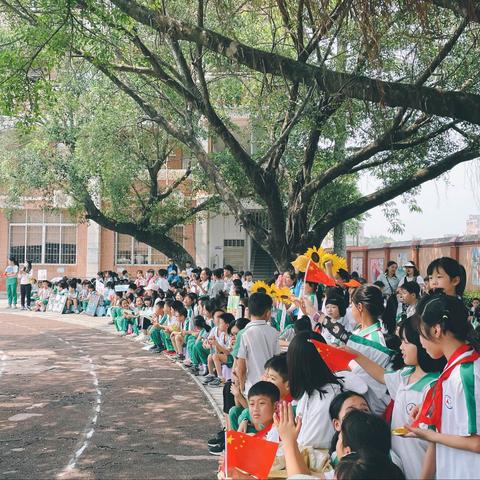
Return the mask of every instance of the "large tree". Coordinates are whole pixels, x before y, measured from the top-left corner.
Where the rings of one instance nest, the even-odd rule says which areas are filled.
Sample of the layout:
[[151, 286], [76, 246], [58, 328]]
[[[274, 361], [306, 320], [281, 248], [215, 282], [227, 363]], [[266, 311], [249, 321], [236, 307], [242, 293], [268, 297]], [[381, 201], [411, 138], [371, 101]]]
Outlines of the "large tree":
[[[227, 206], [255, 240], [271, 254], [279, 267], [285, 267], [297, 252], [320, 242], [333, 227], [402, 195], [414, 206], [413, 196], [406, 193], [463, 162], [476, 158], [479, 153], [480, 96], [478, 92], [479, 59], [475, 51], [478, 32], [478, 2], [354, 0], [283, 0], [232, 2], [217, 0], [143, 2], [130, 0], [13, 2], [0, 0], [13, 31], [7, 54], [0, 55], [1, 77], [12, 93], [4, 103], [6, 108], [21, 100], [35, 105], [48, 89], [47, 74], [65, 53], [89, 62], [138, 105], [146, 117], [188, 148]], [[361, 196], [355, 189], [355, 179], [367, 173], [379, 187]], [[234, 116], [247, 116], [253, 142], [242, 141], [246, 134], [235, 126]], [[225, 148], [225, 152], [212, 154], [204, 148], [207, 135]], [[252, 214], [247, 198], [266, 211], [267, 222]], [[339, 156], [337, 139], [341, 137], [344, 147]], [[36, 72], [35, 84], [26, 72]]]
[[16, 207], [19, 198], [31, 196], [32, 192], [41, 194], [43, 208], [55, 208], [58, 204], [58, 192], [66, 195], [68, 208], [81, 219], [92, 220], [104, 227], [119, 233], [126, 234], [153, 247], [182, 264], [188, 261], [193, 262], [191, 255], [171, 232], [175, 226], [190, 223], [196, 215], [218, 204], [218, 196], [210, 195], [202, 199], [192, 192], [192, 185], [202, 188], [191, 162], [184, 162], [183, 168], [168, 169], [169, 160], [176, 157], [178, 164], [178, 144], [154, 123], [143, 118], [134, 102], [116, 89], [90, 66], [76, 64], [67, 71], [59, 72], [55, 95], [45, 111], [37, 115], [35, 128], [11, 128], [0, 135], [0, 184], [9, 206]]

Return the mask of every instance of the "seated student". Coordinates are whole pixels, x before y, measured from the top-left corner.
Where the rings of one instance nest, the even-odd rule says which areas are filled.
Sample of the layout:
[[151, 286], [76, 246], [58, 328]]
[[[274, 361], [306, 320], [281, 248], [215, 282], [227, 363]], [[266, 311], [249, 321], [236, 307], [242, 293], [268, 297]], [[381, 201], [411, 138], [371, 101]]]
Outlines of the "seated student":
[[403, 304], [406, 305], [405, 317], [410, 317], [414, 315], [415, 311], [416, 305], [420, 297], [420, 288], [419, 284], [414, 281], [409, 282], [404, 282], [398, 290]]
[[203, 383], [212, 386], [219, 386], [225, 383], [225, 378], [222, 377], [222, 365], [227, 365], [230, 369], [233, 365], [233, 358], [230, 354], [233, 348], [231, 340], [231, 336], [229, 333], [231, 324], [233, 326], [235, 322], [235, 319], [233, 315], [229, 313], [220, 313], [217, 329], [217, 334], [209, 337], [209, 343], [212, 350], [208, 358], [207, 363], [209, 373]]
[[194, 333], [191, 334], [195, 336], [195, 343], [191, 347], [190, 357], [192, 364], [190, 368], [192, 373], [195, 375], [207, 375], [208, 371], [207, 364], [208, 360], [208, 356], [210, 353], [210, 349], [204, 347], [204, 342], [206, 341], [211, 330], [211, 327], [202, 315], [197, 315], [194, 319]]
[[336, 447], [343, 420], [348, 413], [353, 410], [359, 410], [365, 412], [370, 413], [370, 408], [364, 396], [355, 392], [349, 390], [345, 390], [337, 395], [332, 401], [329, 408], [329, 415], [332, 422], [335, 433], [330, 446], [329, 453], [331, 457], [331, 463], [334, 468], [338, 463], [338, 459], [336, 453]]
[[335, 471], [335, 476], [336, 480], [363, 480], [367, 479], [376, 480], [382, 480], [386, 479], [393, 480], [403, 480], [407, 477], [402, 473], [401, 469], [388, 458], [374, 454], [370, 456], [362, 456], [355, 452], [353, 452], [343, 457]]
[[165, 315], [165, 301], [159, 300], [154, 304], [151, 320], [152, 325], [151, 326], [148, 333], [153, 344], [149, 350], [152, 353], [160, 353], [166, 349], [161, 335], [162, 329], [161, 327], [166, 320], [167, 315]]
[[[182, 302], [176, 300], [172, 303], [171, 308], [173, 312], [173, 319], [167, 329], [170, 333], [170, 339], [174, 348], [176, 360], [184, 360], [185, 358], [183, 351], [183, 339], [182, 332], [184, 329], [187, 316], [187, 311], [184, 306]], [[180, 338], [180, 342], [176, 340]]]
[[134, 313], [131, 308], [129, 299], [124, 298], [121, 303], [121, 314], [115, 318], [115, 325], [118, 332], [121, 336], [126, 336], [128, 332], [129, 325], [133, 323], [136, 318]]
[[131, 332], [127, 335], [131, 335], [138, 336], [139, 334], [140, 328], [139, 330], [140, 315], [144, 307], [144, 303], [143, 298], [139, 296], [135, 298], [134, 306], [132, 310], [134, 315], [134, 318], [129, 322], [131, 326]]
[[[282, 446], [284, 451], [288, 478], [338, 478], [337, 472], [343, 470], [341, 466], [343, 459], [354, 453], [366, 461], [373, 459], [378, 462], [381, 473], [385, 471], [392, 473], [392, 479], [401, 479], [405, 478], [399, 467], [390, 460], [390, 430], [385, 421], [373, 414], [358, 410], [353, 410], [348, 413], [343, 420], [336, 448], [336, 453], [340, 461], [334, 472], [326, 472], [319, 475], [311, 476], [297, 443], [297, 439], [303, 420], [296, 418], [291, 405], [281, 401], [274, 418], [275, 425], [282, 440]], [[371, 478], [376, 479], [391, 478], [376, 475], [365, 477], [355, 477], [361, 479]], [[350, 477], [341, 476], [345, 480]]]
[[[248, 398], [248, 409], [250, 421], [256, 433], [251, 433], [254, 437], [263, 438], [273, 441], [276, 437], [278, 440], [278, 435], [276, 431], [273, 427], [273, 419], [276, 406], [280, 398], [280, 392], [278, 388], [274, 383], [266, 381], [259, 381], [249, 389]], [[237, 431], [247, 433], [249, 420], [244, 420], [239, 426]]]
[[240, 387], [244, 393], [248, 393], [248, 389], [262, 377], [265, 362], [274, 355], [281, 352], [278, 339], [278, 332], [265, 322], [271, 317], [272, 301], [271, 297], [263, 293], [255, 293], [249, 297], [248, 307], [251, 317], [251, 321], [245, 328], [241, 336], [237, 359], [236, 372]]
[[148, 338], [148, 330], [151, 325], [151, 319], [153, 312], [153, 306], [152, 297], [146, 295], [143, 299], [143, 307], [137, 312], [138, 316], [139, 328], [141, 329], [141, 333], [137, 337], [135, 340], [139, 342], [144, 341]]
[[76, 290], [76, 281], [74, 280], [68, 284], [68, 289], [67, 298], [65, 306], [65, 312], [68, 313], [79, 313], [78, 306], [79, 308], [78, 295], [78, 294]]
[[40, 311], [44, 312], [45, 311], [49, 301], [49, 299], [52, 293], [52, 285], [48, 280], [44, 280], [38, 294], [38, 299], [35, 303], [33, 311]]
[[[262, 377], [263, 380], [272, 382], [276, 385], [280, 392], [280, 399], [289, 402], [293, 400], [290, 391], [288, 381], [287, 354], [288, 353], [284, 352], [274, 356], [265, 363], [265, 371]], [[248, 409], [241, 406], [235, 406], [230, 409], [227, 425], [229, 423], [232, 429], [237, 430], [240, 423], [245, 420], [251, 421], [250, 420]]]

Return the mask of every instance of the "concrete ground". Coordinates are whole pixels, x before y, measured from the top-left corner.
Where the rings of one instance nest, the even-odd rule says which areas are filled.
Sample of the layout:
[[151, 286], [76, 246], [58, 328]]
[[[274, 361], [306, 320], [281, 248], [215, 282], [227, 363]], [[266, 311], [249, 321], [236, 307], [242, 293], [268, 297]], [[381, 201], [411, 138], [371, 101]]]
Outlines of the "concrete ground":
[[138, 343], [115, 335], [106, 318], [94, 318], [81, 315], [64, 315], [7, 310], [0, 301], [0, 478], [19, 479], [83, 478], [88, 479], [201, 479], [214, 478], [218, 459], [208, 454], [206, 439], [219, 430], [221, 425], [212, 405], [193, 378], [177, 364], [161, 355], [153, 355], [142, 349]]

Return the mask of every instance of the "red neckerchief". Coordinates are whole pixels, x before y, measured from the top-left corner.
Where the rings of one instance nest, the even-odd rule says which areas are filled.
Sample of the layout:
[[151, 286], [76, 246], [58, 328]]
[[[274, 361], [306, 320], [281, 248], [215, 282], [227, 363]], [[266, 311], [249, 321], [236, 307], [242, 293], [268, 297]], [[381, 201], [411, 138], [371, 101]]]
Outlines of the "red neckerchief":
[[433, 387], [428, 391], [417, 419], [413, 422], [412, 427], [418, 427], [419, 424], [424, 423], [431, 426], [435, 426], [437, 432], [441, 432], [441, 424], [443, 397], [443, 382], [448, 379], [455, 367], [462, 364], [473, 362], [480, 358], [480, 353], [474, 350], [468, 355], [458, 361], [456, 361], [460, 356], [472, 349], [471, 345], [462, 345], [453, 353], [446, 366]]
[[261, 430], [254, 434], [253, 436], [259, 438], [261, 438], [265, 437], [272, 428], [273, 427], [273, 423], [270, 423]]
[[280, 399], [283, 401], [288, 402], [286, 403], [291, 403], [293, 400], [293, 398], [290, 393], [287, 393], [284, 398]]

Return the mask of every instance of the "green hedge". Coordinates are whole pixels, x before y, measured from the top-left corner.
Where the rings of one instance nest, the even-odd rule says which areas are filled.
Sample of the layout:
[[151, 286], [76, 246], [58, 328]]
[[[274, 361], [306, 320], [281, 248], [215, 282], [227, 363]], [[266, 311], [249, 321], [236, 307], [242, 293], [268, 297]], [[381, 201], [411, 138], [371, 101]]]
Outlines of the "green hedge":
[[465, 291], [463, 298], [464, 301], [467, 306], [470, 306], [472, 298], [480, 298], [480, 291]]

